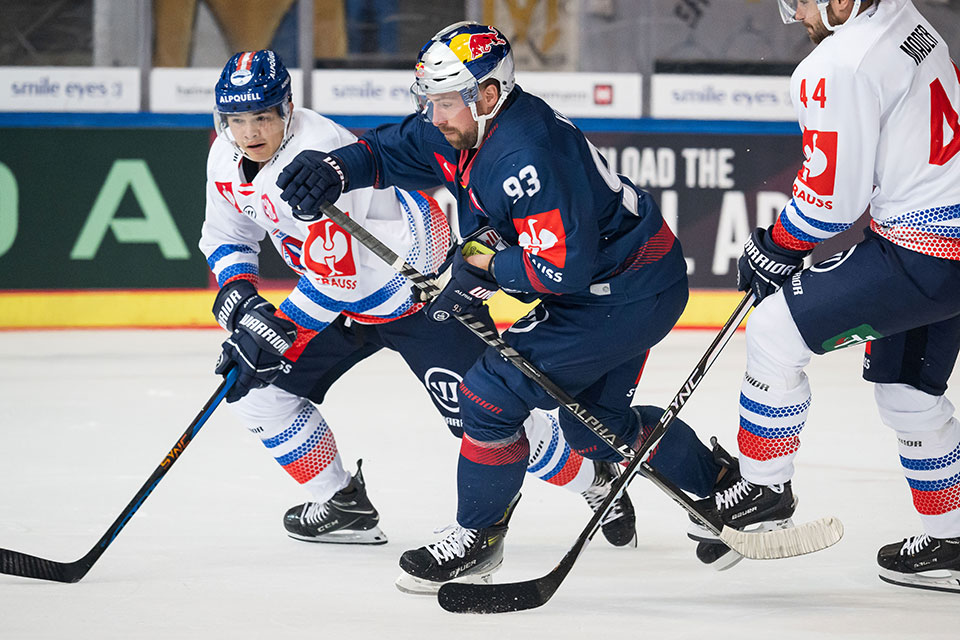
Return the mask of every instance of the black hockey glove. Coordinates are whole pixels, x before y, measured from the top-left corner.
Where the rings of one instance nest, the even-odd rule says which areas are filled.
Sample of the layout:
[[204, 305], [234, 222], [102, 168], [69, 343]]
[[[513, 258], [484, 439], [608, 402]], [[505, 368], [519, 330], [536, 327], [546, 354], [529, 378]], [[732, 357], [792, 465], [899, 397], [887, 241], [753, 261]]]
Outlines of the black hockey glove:
[[323, 215], [319, 208], [321, 203], [335, 203], [346, 188], [346, 177], [341, 167], [341, 161], [333, 155], [321, 151], [306, 150], [301, 152], [281, 171], [275, 184], [282, 190], [281, 198], [289, 204], [295, 217], [303, 221], [311, 222], [319, 219]]
[[772, 238], [771, 229], [756, 228], [744, 246], [744, 251], [738, 262], [738, 290], [746, 292], [752, 290], [755, 297], [754, 305], [758, 304], [763, 298], [777, 291], [789, 277], [801, 267], [804, 258], [810, 251], [791, 250], [776, 244]]
[[[437, 322], [445, 322], [455, 315], [475, 314], [486, 300], [493, 296], [499, 287], [490, 271], [472, 265], [466, 261], [463, 251], [458, 249], [454, 254], [450, 281], [433, 301], [429, 303], [425, 310], [430, 319]], [[469, 248], [469, 244], [463, 248]]]
[[222, 351], [215, 370], [217, 374], [224, 375], [235, 365], [238, 370], [237, 380], [225, 397], [228, 403], [238, 401], [252, 389], [264, 387], [276, 380], [283, 364], [283, 354], [293, 345], [297, 335], [297, 329], [294, 323], [274, 315], [275, 307], [259, 295], [255, 294], [245, 300], [235, 312], [236, 321], [232, 334], [222, 345]]

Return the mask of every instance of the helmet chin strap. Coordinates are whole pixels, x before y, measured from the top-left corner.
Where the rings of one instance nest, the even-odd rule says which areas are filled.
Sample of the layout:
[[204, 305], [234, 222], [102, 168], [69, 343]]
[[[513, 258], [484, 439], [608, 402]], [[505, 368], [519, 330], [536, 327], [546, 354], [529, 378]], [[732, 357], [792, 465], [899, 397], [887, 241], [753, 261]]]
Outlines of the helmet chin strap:
[[854, 4], [850, 15], [847, 20], [837, 25], [831, 25], [827, 13], [828, 3], [820, 4], [818, 8], [821, 18], [822, 23], [828, 31], [834, 32], [847, 24], [858, 15], [861, 2], [861, 0], [854, 0]]
[[478, 124], [477, 140], [472, 148], [477, 149], [482, 142], [485, 134], [485, 129], [487, 121], [495, 117], [505, 101], [507, 95], [501, 91], [497, 102], [489, 113], [485, 115], [478, 115], [476, 108], [476, 102], [470, 103], [469, 107], [473, 118]]

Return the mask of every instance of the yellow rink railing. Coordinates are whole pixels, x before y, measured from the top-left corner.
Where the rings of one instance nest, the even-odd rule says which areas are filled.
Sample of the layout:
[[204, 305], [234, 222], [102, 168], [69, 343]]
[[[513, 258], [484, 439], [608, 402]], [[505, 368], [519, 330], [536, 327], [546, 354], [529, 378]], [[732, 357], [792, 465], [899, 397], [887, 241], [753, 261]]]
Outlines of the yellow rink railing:
[[[171, 290], [37, 291], [22, 292], [8, 291], [0, 292], [0, 329], [12, 330], [86, 328], [212, 328], [217, 326], [211, 312], [215, 291], [207, 289]], [[723, 325], [743, 295], [732, 290], [693, 290], [686, 308], [677, 325], [681, 328], [717, 328]], [[500, 325], [508, 325], [525, 313], [529, 307], [499, 292], [489, 303], [494, 320]], [[277, 305], [289, 291], [265, 289], [260, 293]]]

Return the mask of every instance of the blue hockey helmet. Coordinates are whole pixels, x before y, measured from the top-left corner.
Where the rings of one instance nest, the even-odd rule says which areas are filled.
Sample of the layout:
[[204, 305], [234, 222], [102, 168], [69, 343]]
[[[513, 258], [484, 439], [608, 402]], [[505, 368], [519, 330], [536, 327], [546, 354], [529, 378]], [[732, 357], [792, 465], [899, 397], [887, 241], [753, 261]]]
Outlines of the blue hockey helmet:
[[[495, 115], [515, 85], [513, 54], [509, 43], [504, 35], [494, 27], [471, 22], [460, 22], [449, 26], [439, 32], [424, 45], [419, 53], [415, 70], [416, 80], [410, 88], [417, 108], [428, 121], [432, 118], [428, 95], [452, 92], [458, 92], [464, 103], [479, 124], [478, 144], [482, 138], [485, 121]], [[477, 115], [476, 106], [481, 84], [490, 79], [497, 81], [500, 91], [499, 100], [490, 113], [483, 116]]]
[[221, 113], [235, 113], [265, 110], [288, 103], [292, 94], [290, 76], [280, 57], [270, 49], [237, 53], [225, 65], [215, 89], [217, 111]]
[[214, 114], [215, 127], [219, 135], [223, 136], [239, 150], [239, 146], [233, 138], [228, 125], [228, 117], [232, 114], [264, 111], [274, 108], [285, 123], [284, 140], [288, 136], [292, 120], [290, 107], [292, 95], [290, 75], [279, 56], [272, 49], [237, 53], [227, 62], [215, 87], [216, 108]]

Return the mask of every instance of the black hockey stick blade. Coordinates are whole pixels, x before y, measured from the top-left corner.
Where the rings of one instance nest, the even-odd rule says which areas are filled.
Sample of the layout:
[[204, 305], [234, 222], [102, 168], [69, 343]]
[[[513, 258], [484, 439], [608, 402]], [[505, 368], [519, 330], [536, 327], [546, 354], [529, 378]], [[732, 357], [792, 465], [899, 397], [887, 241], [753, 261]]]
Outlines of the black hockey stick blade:
[[515, 612], [537, 608], [545, 604], [554, 594], [574, 564], [565, 557], [553, 570], [546, 575], [537, 579], [522, 582], [502, 584], [497, 590], [483, 592], [483, 597], [479, 599], [477, 593], [470, 589], [474, 584], [453, 582], [442, 586], [438, 593], [438, 601], [442, 608], [453, 613], [474, 613], [481, 614]]
[[17, 576], [67, 583], [74, 583], [79, 581], [88, 571], [93, 562], [87, 562], [87, 556], [74, 562], [64, 563], [5, 549], [0, 549], [0, 573]]
[[492, 584], [462, 583], [453, 582], [442, 585], [438, 592], [438, 602], [443, 609], [453, 613], [474, 613], [481, 614], [514, 612], [537, 608], [547, 603], [558, 589], [589, 541], [597, 531], [598, 526], [587, 536], [581, 536], [574, 545], [551, 571], [545, 575], [534, 579], [512, 583]]
[[93, 548], [80, 559], [72, 562], [60, 562], [7, 549], [0, 549], [0, 573], [8, 575], [66, 583], [76, 583], [83, 578], [140, 507], [223, 399], [236, 380], [237, 372], [235, 367], [228, 374], [175, 445], [166, 455], [157, 468]]

